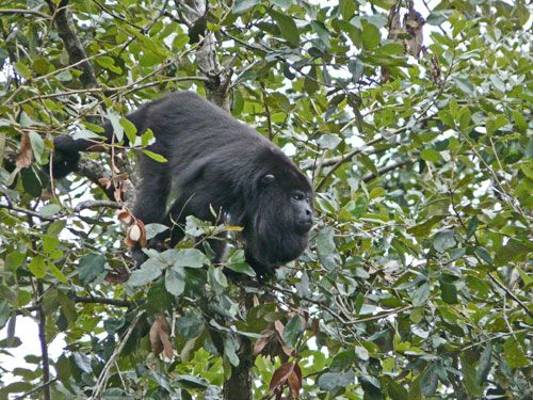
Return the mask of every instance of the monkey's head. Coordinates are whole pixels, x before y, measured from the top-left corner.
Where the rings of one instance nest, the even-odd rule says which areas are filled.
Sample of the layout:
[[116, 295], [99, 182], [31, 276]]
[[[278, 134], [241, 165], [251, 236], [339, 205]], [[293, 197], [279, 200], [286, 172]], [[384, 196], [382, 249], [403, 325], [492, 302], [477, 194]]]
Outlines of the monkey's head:
[[269, 167], [257, 169], [252, 199], [247, 205], [247, 212], [243, 234], [246, 244], [247, 254], [257, 261], [267, 266], [274, 267], [295, 259], [307, 248], [309, 232], [312, 226], [313, 208], [313, 191], [309, 181], [277, 148], [273, 155], [276, 162], [262, 162], [261, 165]]

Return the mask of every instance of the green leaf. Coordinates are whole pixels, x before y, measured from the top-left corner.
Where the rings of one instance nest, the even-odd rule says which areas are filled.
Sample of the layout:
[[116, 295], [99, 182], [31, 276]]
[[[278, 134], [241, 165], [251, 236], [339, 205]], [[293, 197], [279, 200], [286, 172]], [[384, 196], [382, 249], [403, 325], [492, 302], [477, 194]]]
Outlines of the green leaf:
[[34, 156], [38, 163], [41, 164], [43, 163], [44, 144], [43, 140], [39, 134], [33, 131], [30, 131], [29, 134], [30, 141]]
[[205, 327], [204, 321], [202, 317], [198, 314], [193, 312], [189, 312], [180, 318], [176, 322], [176, 330], [179, 334], [181, 336], [187, 339], [192, 339], [198, 337], [203, 331]]
[[49, 204], [44, 206], [39, 209], [39, 214], [44, 217], [50, 217], [56, 214], [61, 210], [61, 206], [57, 204]]
[[122, 117], [119, 122], [122, 127], [124, 130], [131, 146], [135, 144], [137, 129], [135, 125], [130, 121], [127, 119]]
[[289, 321], [286, 325], [283, 332], [283, 339], [286, 344], [291, 348], [295, 348], [298, 340], [300, 336], [304, 330], [304, 325], [302, 319], [299, 315], [294, 315]]
[[357, 5], [356, 1], [352, 0], [340, 0], [339, 3], [339, 9], [343, 19], [349, 21], [354, 15]]
[[95, 280], [99, 275], [105, 271], [106, 258], [99, 254], [92, 253], [85, 256], [81, 257], [78, 265], [78, 273], [80, 281], [84, 284], [87, 284]]
[[417, 307], [426, 305], [431, 293], [430, 287], [426, 282], [418, 287], [413, 291], [409, 292], [409, 294], [412, 300], [413, 304], [413, 306]]
[[488, 264], [492, 264], [493, 260], [488, 251], [484, 247], [478, 246], [474, 249], [474, 253], [484, 261]]
[[489, 134], [493, 134], [499, 129], [508, 124], [509, 121], [507, 119], [504, 114], [499, 114], [499, 115], [488, 120], [487, 121], [486, 125], [487, 133]]
[[284, 14], [278, 12], [274, 10], [270, 10], [270, 14], [275, 21], [280, 30], [282, 35], [289, 43], [293, 47], [298, 46], [299, 42], [299, 34], [297, 26], [292, 18]]
[[457, 290], [456, 286], [452, 283], [445, 282], [441, 281], [440, 284], [442, 300], [449, 304], [458, 304]]
[[317, 144], [322, 148], [327, 149], [332, 149], [336, 148], [341, 141], [341, 140], [337, 135], [329, 134], [324, 134], [317, 140]]
[[224, 337], [224, 355], [228, 360], [234, 367], [238, 366], [240, 362], [237, 352], [238, 348], [239, 348], [239, 344], [232, 334], [230, 337], [229, 335]]
[[143, 149], [142, 152], [149, 157], [154, 160], [160, 163], [165, 163], [169, 161], [162, 155], [156, 153], [149, 150]]
[[355, 346], [355, 353], [359, 359], [365, 361], [369, 360], [369, 353], [367, 349], [365, 347], [361, 346]]
[[121, 74], [123, 70], [119, 67], [115, 65], [115, 61], [112, 57], [104, 55], [103, 55], [96, 58], [96, 63], [108, 70], [111, 71], [116, 74]]
[[520, 131], [525, 133], [527, 129], [528, 125], [526, 118], [525, 118], [523, 113], [515, 110], [513, 110], [512, 113], [513, 118], [516, 126]]
[[228, 287], [228, 281], [223, 271], [223, 268], [211, 266], [209, 266], [208, 275], [209, 281], [214, 288], [216, 293], [221, 293], [223, 289]]
[[340, 389], [344, 388], [349, 385], [354, 384], [355, 380], [355, 374], [351, 371], [346, 372], [327, 372], [321, 375], [318, 380], [318, 386], [323, 390], [329, 392], [333, 392]]
[[438, 381], [438, 376], [436, 372], [436, 368], [431, 364], [430, 364], [423, 373], [421, 379], [421, 391], [424, 396], [432, 396], [436, 392]]
[[260, 3], [260, 1], [258, 0], [235, 0], [232, 11], [235, 14], [241, 14], [249, 10], [255, 6], [256, 5]]
[[153, 238], [160, 233], [164, 232], [169, 229], [167, 226], [160, 224], [156, 223], [153, 223], [145, 225], [146, 235], [146, 239], [149, 240]]
[[507, 262], [512, 261], [525, 260], [529, 253], [533, 251], [533, 245], [529, 242], [524, 242], [511, 238], [503, 247], [499, 248], [495, 255], [494, 261], [499, 265], [503, 265]]
[[441, 253], [445, 251], [450, 248], [453, 248], [456, 244], [454, 236], [454, 232], [451, 230], [446, 230], [439, 232], [434, 236], [433, 243], [434, 248], [437, 252]]
[[108, 111], [106, 116], [107, 118], [110, 122], [113, 128], [113, 132], [115, 137], [118, 142], [122, 142], [124, 134], [124, 129], [120, 123], [121, 117], [116, 113], [112, 111]]
[[13, 251], [9, 253], [8, 253], [6, 257], [5, 258], [5, 262], [4, 267], [7, 269], [14, 271], [22, 265], [26, 258], [26, 254], [18, 251]]
[[376, 48], [380, 43], [381, 37], [379, 29], [375, 25], [370, 23], [364, 20], [362, 23], [363, 28], [362, 35], [363, 46], [369, 50]]
[[39, 279], [43, 278], [46, 274], [46, 269], [47, 271], [45, 259], [41, 256], [34, 256], [28, 266], [28, 268], [33, 275], [37, 278]]
[[492, 346], [489, 342], [481, 353], [477, 370], [476, 378], [477, 382], [479, 382], [482, 386], [486, 381], [486, 380], [491, 368], [492, 352]]
[[68, 281], [65, 275], [54, 265], [50, 263], [48, 264], [48, 268], [53, 276], [59, 281], [62, 283], [66, 284], [69, 282]]
[[456, 77], [453, 78], [458, 88], [463, 91], [466, 95], [470, 95], [468, 96], [474, 95], [474, 87], [471, 82], [467, 79]]
[[482, 388], [477, 378], [477, 371], [478, 361], [477, 352], [470, 350], [460, 354], [464, 380], [464, 384], [467, 391], [470, 395], [479, 398], [482, 394]]
[[179, 267], [197, 268], [201, 268], [205, 265], [209, 265], [210, 262], [206, 255], [197, 249], [185, 249], [179, 250], [174, 263], [174, 268]]
[[27, 79], [31, 79], [32, 75], [31, 69], [21, 61], [19, 61], [15, 63], [15, 69], [23, 78]]
[[245, 260], [244, 252], [241, 250], [237, 250], [230, 254], [226, 262], [225, 267], [233, 271], [240, 273], [245, 274], [251, 277], [257, 276], [255, 272]]
[[523, 350], [521, 345], [516, 338], [510, 336], [505, 342], [503, 347], [504, 349], [504, 358], [511, 369], [527, 367], [529, 365], [529, 360]]
[[433, 149], [425, 149], [420, 152], [420, 156], [423, 160], [433, 162], [438, 162], [442, 160], [439, 152]]
[[166, 270], [165, 279], [165, 287], [168, 292], [177, 297], [181, 295], [184, 291], [185, 287], [185, 274], [183, 268], [176, 267]]
[[47, 60], [43, 57], [39, 57], [35, 58], [32, 64], [32, 68], [34, 72], [39, 75], [43, 75], [49, 72], [50, 66], [50, 65]]
[[409, 400], [409, 394], [407, 390], [400, 384], [394, 381], [391, 381], [387, 387], [388, 393], [392, 399], [393, 400]]
[[128, 281], [128, 284], [133, 287], [146, 285], [146, 284], [150, 283], [160, 277], [163, 271], [166, 266], [161, 261], [156, 258], [150, 258], [141, 265], [140, 269], [133, 271]]

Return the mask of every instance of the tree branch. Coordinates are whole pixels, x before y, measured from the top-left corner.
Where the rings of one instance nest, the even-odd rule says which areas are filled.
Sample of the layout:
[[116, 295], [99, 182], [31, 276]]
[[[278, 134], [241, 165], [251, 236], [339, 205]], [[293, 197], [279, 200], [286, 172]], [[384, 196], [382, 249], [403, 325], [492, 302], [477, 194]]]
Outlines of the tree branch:
[[109, 305], [119, 307], [124, 307], [129, 308], [134, 304], [131, 302], [126, 300], [122, 300], [112, 299], [100, 297], [87, 297], [75, 296], [71, 299], [77, 303], [94, 304], [98, 304]]
[[[69, 63], [74, 64], [87, 59], [87, 55], [83, 47], [79, 38], [72, 27], [73, 23], [67, 7], [68, 3], [68, 0], [62, 0], [57, 8], [51, 0], [47, 0], [48, 5], [50, 10], [53, 14], [53, 18], [57, 27], [59, 36], [60, 36], [64, 44], [69, 57]], [[91, 63], [87, 61], [83, 61], [80, 65], [82, 72], [80, 79], [84, 87], [94, 87], [98, 86], [95, 72]]]
[[4, 208], [10, 210], [41, 219], [47, 221], [52, 222], [57, 220], [57, 217], [49, 217], [41, 215], [37, 212], [12, 205], [8, 204], [0, 204], [0, 209]]
[[[384, 136], [379, 136], [378, 138], [374, 139], [362, 146], [353, 150], [344, 156], [341, 157], [335, 162], [331, 168], [317, 185], [314, 190], [318, 192], [323, 187], [325, 183], [341, 165], [350, 160], [357, 155], [365, 151], [369, 147], [377, 143], [381, 142], [384, 138]], [[320, 164], [324, 167], [324, 163], [328, 161], [326, 160]]]
[[16, 397], [15, 400], [21, 400], [31, 395], [40, 391], [45, 387], [56, 381], [57, 381], [58, 378], [55, 378], [51, 380], [44, 383], [21, 395]]
[[378, 170], [377, 173], [372, 173], [368, 174], [362, 178], [363, 182], [367, 183], [377, 177], [382, 176], [391, 171], [413, 163], [413, 161], [409, 159], [405, 160], [399, 161], [389, 166], [384, 167]]
[[112, 365], [114, 365], [117, 358], [122, 351], [126, 343], [136, 326], [140, 318], [144, 313], [145, 311], [143, 310], [138, 312], [134, 319], [131, 323], [128, 329], [124, 335], [121, 339], [112, 355], [110, 356], [101, 372], [95, 385], [95, 389], [93, 393], [90, 398], [90, 400], [96, 400], [101, 398], [101, 394], [105, 388], [109, 375]]
[[[320, 165], [321, 167], [326, 166], [333, 165], [331, 169], [330, 169], [314, 189], [318, 192], [323, 187], [326, 182], [341, 165], [351, 160], [352, 158], [368, 149], [370, 147], [382, 141], [388, 137], [397, 135], [413, 128], [413, 125], [406, 125], [389, 133], [381, 135], [360, 147], [355, 149], [343, 156], [331, 158], [323, 161]], [[433, 114], [423, 118], [421, 117], [415, 118], [417, 123], [423, 122], [433, 118]], [[427, 109], [420, 114], [423, 115], [427, 112]]]
[[92, 201], [88, 200], [80, 203], [75, 207], [74, 212], [78, 212], [84, 209], [99, 208], [108, 208], [119, 209], [123, 207], [120, 203], [112, 201], [100, 200], [96, 200]]
[[0, 9], [0, 15], [4, 14], [5, 15], [12, 15], [17, 14], [28, 15], [32, 15], [40, 17], [45, 19], [49, 19], [52, 18], [48, 15], [35, 10], [19, 9]]
[[43, 295], [44, 291], [42, 281], [37, 280], [36, 285], [38, 298], [37, 303], [38, 307], [37, 311], [38, 315], [38, 325], [39, 337], [41, 352], [43, 373], [42, 375], [44, 383], [41, 387], [43, 392], [43, 396], [44, 400], [51, 400], [50, 385], [50, 377], [49, 360], [47, 343], [46, 338], [46, 315], [43, 309], [42, 303], [43, 299]]

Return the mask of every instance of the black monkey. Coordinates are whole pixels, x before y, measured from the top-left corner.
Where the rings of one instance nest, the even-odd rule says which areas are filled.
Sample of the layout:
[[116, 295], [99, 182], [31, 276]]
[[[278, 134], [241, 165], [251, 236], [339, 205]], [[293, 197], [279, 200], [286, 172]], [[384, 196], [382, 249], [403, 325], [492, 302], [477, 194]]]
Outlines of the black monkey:
[[[142, 154], [139, 161], [140, 182], [133, 211], [134, 215], [145, 223], [160, 223], [170, 226], [172, 221], [182, 223], [188, 215], [216, 222], [212, 210], [223, 212], [230, 224], [243, 226], [242, 236], [247, 261], [260, 276], [271, 273], [276, 266], [295, 259], [304, 251], [308, 242], [308, 233], [312, 225], [312, 204], [313, 192], [309, 181], [277, 147], [250, 127], [238, 121], [223, 110], [191, 92], [177, 92], [146, 104], [127, 116], [140, 134], [150, 127], [156, 140], [148, 149], [164, 156], [169, 162], [161, 164]], [[74, 170], [81, 151], [87, 150], [95, 144], [84, 140], [74, 140], [68, 136], [59, 136], [54, 140], [55, 150], [54, 176], [60, 178]], [[216, 261], [220, 261], [225, 247], [221, 240], [210, 241], [216, 253]], [[177, 227], [170, 233], [172, 246], [183, 238], [183, 232]], [[104, 127], [108, 143], [113, 133], [112, 124], [106, 123]], [[141, 251], [137, 249], [134, 256], [137, 260]], [[168, 199], [176, 200], [168, 207]], [[167, 239], [159, 235], [158, 241]]]

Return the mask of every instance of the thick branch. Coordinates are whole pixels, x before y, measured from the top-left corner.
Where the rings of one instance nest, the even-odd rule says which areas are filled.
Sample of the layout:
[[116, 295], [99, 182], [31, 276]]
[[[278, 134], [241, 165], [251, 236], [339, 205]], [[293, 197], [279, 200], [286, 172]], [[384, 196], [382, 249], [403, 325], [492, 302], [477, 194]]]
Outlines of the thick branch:
[[85, 209], [98, 208], [108, 208], [119, 209], [123, 207], [122, 205], [118, 203], [113, 201], [99, 200], [92, 201], [88, 200], [80, 203], [74, 208], [75, 212], [78, 212]]
[[111, 185], [107, 187], [101, 183], [100, 179], [108, 175], [102, 165], [98, 163], [91, 160], [85, 159], [81, 159], [75, 172], [77, 175], [82, 176], [88, 179], [99, 187], [104, 191], [106, 195], [109, 199], [114, 200], [114, 194], [115, 188], [110, 179]]
[[[69, 57], [69, 63], [74, 64], [87, 59], [87, 55], [83, 47], [79, 38], [72, 27], [73, 25], [72, 19], [67, 8], [68, 0], [62, 0], [57, 8], [50, 0], [47, 0], [50, 10], [54, 14], [54, 18], [58, 31], [58, 33], [64, 44]], [[98, 86], [95, 72], [92, 64], [87, 61], [82, 61], [80, 65], [82, 72], [80, 79], [84, 87], [94, 87]]]

